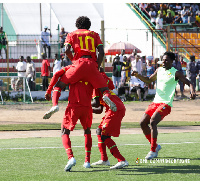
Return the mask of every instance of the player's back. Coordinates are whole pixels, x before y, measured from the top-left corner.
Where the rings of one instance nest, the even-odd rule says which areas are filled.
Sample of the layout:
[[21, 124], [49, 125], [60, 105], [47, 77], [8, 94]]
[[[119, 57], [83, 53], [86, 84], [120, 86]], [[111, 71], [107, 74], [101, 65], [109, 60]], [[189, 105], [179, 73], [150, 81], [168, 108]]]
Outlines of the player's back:
[[96, 32], [85, 29], [79, 29], [77, 30], [72, 32], [67, 35], [65, 42], [65, 44], [70, 44], [72, 47], [75, 53], [74, 59], [76, 60], [80, 58], [81, 56], [86, 55], [91, 55], [92, 57], [96, 61], [97, 58], [96, 53], [96, 48], [100, 45], [102, 45], [102, 41], [101, 41], [99, 36]]
[[93, 89], [92, 85], [90, 83], [82, 81], [79, 81], [79, 82], [72, 84], [70, 84], [69, 95], [68, 99], [69, 103], [70, 104], [82, 106], [87, 106], [91, 107], [91, 101]]

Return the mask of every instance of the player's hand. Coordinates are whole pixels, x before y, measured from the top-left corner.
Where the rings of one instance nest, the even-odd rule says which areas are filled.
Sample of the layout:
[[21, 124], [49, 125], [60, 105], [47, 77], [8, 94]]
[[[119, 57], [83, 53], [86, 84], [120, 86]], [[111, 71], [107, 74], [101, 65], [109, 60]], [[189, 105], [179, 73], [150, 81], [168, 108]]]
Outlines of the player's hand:
[[49, 101], [51, 100], [51, 94], [46, 93], [45, 95], [45, 99]]
[[195, 99], [196, 98], [196, 94], [195, 93], [191, 93], [190, 98], [191, 99]]
[[136, 76], [137, 78], [138, 72], [136, 71], [132, 71], [131, 76]]

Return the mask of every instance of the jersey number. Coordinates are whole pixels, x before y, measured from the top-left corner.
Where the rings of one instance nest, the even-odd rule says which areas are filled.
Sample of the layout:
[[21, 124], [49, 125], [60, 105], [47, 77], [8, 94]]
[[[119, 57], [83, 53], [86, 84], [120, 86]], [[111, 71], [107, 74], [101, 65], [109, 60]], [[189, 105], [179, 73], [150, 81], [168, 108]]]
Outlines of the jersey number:
[[[80, 45], [81, 49], [86, 49], [92, 51], [90, 52], [95, 52], [94, 39], [93, 37], [87, 36], [86, 36], [84, 41], [82, 36], [81, 36], [79, 37], [78, 37], [80, 41]], [[89, 49], [88, 39], [89, 40], [91, 40], [92, 50]], [[83, 40], [85, 43], [86, 48], [83, 47]]]

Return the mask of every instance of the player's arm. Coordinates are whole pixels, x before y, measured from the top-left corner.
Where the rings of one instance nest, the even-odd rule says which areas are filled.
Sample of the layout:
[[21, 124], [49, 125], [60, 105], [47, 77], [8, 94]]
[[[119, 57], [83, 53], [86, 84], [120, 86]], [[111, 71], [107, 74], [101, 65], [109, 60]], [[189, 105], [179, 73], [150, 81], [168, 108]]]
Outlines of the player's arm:
[[73, 59], [73, 55], [71, 50], [69, 49], [71, 49], [71, 45], [69, 44], [65, 44], [65, 52], [68, 58], [72, 61]]
[[104, 52], [103, 45], [99, 45], [97, 48], [98, 52], [97, 58], [98, 68], [100, 67], [103, 60], [104, 54]]
[[146, 77], [141, 75], [140, 73], [139, 75], [137, 71], [134, 71], [130, 74], [133, 76], [137, 77], [138, 78], [145, 83], [150, 84], [152, 82], [156, 81], [157, 77], [157, 69], [150, 77]]
[[55, 86], [58, 81], [58, 80], [69, 68], [69, 66], [68, 66], [66, 67], [65, 67], [55, 73], [52, 78], [49, 85], [45, 95], [45, 98], [49, 101], [51, 98], [51, 92], [53, 88], [53, 86]]
[[189, 86], [190, 87], [190, 91], [191, 95], [190, 97], [191, 99], [195, 99], [196, 95], [194, 87], [190, 81], [184, 76], [182, 72], [178, 71], [176, 71], [175, 76], [176, 80], [178, 80], [178, 79]]

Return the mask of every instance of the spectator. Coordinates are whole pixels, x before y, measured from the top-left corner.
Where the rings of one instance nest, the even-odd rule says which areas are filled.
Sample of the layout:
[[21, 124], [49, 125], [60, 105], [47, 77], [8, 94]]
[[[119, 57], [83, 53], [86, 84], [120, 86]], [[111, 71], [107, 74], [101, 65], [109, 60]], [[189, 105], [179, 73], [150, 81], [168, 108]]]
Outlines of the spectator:
[[7, 59], [7, 48], [6, 50], [7, 43], [6, 34], [3, 30], [3, 27], [0, 27], [0, 56], [2, 60], [3, 58], [1, 53], [2, 47], [4, 49], [6, 57]]
[[131, 76], [130, 83], [130, 92], [136, 92], [139, 100], [140, 102], [142, 98], [141, 97], [142, 95], [140, 94], [143, 94], [143, 101], [146, 101], [146, 97], [148, 93], [148, 89], [143, 81], [142, 81], [134, 76]]
[[27, 56], [26, 60], [27, 64], [26, 71], [26, 75], [29, 87], [31, 91], [35, 91], [35, 85], [34, 83], [36, 74], [35, 71], [35, 63], [32, 61], [31, 60], [30, 56]]
[[112, 79], [116, 90], [117, 89], [121, 86], [120, 85], [121, 75], [122, 67], [125, 66], [123, 62], [120, 62], [120, 60], [119, 56], [116, 56], [114, 59], [112, 66], [113, 66], [113, 72]]
[[42, 58], [43, 58], [41, 70], [42, 84], [42, 90], [45, 91], [46, 91], [47, 88], [48, 90], [48, 77], [50, 77], [50, 72], [51, 70], [49, 61], [46, 59], [46, 55], [47, 54], [43, 53]]
[[65, 55], [66, 56], [62, 55], [61, 56], [61, 66], [64, 67], [65, 67], [72, 64], [72, 61]]
[[168, 6], [170, 7], [167, 9], [167, 15], [169, 18], [169, 13], [171, 13], [171, 17], [175, 17], [175, 12], [173, 10], [172, 6]]
[[182, 10], [182, 8], [181, 3], [176, 3], [175, 10], [176, 8], [176, 12], [178, 12]]
[[55, 58], [53, 62], [53, 75], [58, 71], [61, 69], [61, 62], [63, 61], [59, 60], [58, 61], [58, 56], [57, 52], [54, 56]]
[[142, 56], [141, 58], [142, 64], [142, 75], [146, 76], [146, 67], [147, 65], [146, 56]]
[[163, 22], [162, 13], [160, 13], [156, 19], [156, 29], [162, 29], [163, 27]]
[[135, 61], [135, 57], [137, 54], [136, 48], [135, 50], [134, 48], [132, 54], [128, 57], [128, 61], [131, 63], [134, 59]]
[[151, 6], [149, 13], [150, 19], [152, 23], [152, 25], [153, 23], [155, 27], [156, 25], [156, 15], [157, 15], [155, 10], [154, 12], [154, 10]]
[[199, 24], [200, 22], [200, 11], [196, 16], [196, 20]]
[[50, 30], [46, 25], [44, 28], [44, 31], [41, 32], [41, 36], [42, 44], [44, 51], [44, 52], [47, 56], [46, 49], [47, 47], [48, 51], [48, 58], [51, 58], [51, 46], [49, 40], [51, 36], [52, 38], [52, 36], [48, 31], [47, 33], [47, 29]]
[[142, 74], [143, 64], [144, 63], [140, 60], [140, 56], [138, 55], [136, 55], [136, 59], [131, 62], [131, 67], [132, 71], [136, 71], [140, 74]]
[[[147, 63], [146, 72], [147, 70], [147, 75], [145, 76], [149, 77], [153, 74], [155, 70], [152, 64], [152, 60], [148, 60]], [[148, 87], [150, 88], [148, 89], [154, 89], [154, 82], [153, 82], [151, 83], [150, 83]]]
[[187, 23], [188, 23], [188, 13], [189, 15], [188, 9], [187, 11], [185, 6], [184, 6], [182, 11], [181, 9], [181, 16], [184, 24]]
[[160, 6], [160, 10], [157, 12], [159, 17], [159, 13], [160, 15], [162, 12], [163, 17], [166, 17], [166, 12], [163, 8], [163, 6]]
[[191, 6], [189, 8], [189, 13], [191, 13], [195, 14], [196, 13], [195, 9]]
[[131, 75], [131, 63], [128, 61], [127, 56], [124, 56], [124, 62], [123, 62], [125, 66], [122, 67], [121, 78], [121, 84], [122, 82], [125, 86], [125, 83], [129, 81], [131, 79], [129, 79]]
[[183, 74], [186, 78], [186, 70], [187, 62], [184, 61], [183, 59], [184, 59], [182, 55], [180, 58], [180, 61], [181, 63]]
[[179, 24], [183, 22], [181, 15], [181, 13], [179, 11], [178, 14], [175, 18], [174, 22], [175, 24]]
[[[19, 91], [19, 86], [23, 84], [23, 78], [26, 77], [26, 71], [27, 65], [25, 61], [24, 62], [24, 57], [22, 56], [20, 56], [19, 61], [17, 64], [16, 69], [13, 65], [13, 69], [14, 67], [18, 72], [18, 78], [15, 85], [15, 90], [18, 91]], [[23, 85], [22, 88], [23, 90]]]
[[187, 63], [186, 71], [187, 69], [187, 76], [189, 79], [189, 80], [192, 84], [195, 90], [196, 86], [196, 83], [197, 69], [195, 65], [195, 57], [196, 56], [192, 55], [190, 57], [190, 61], [191, 62]]
[[174, 20], [175, 19], [171, 16], [171, 12], [168, 12], [168, 14], [166, 18], [166, 24], [172, 24]]
[[[186, 78], [186, 69], [187, 63], [183, 60], [183, 56], [181, 56], [180, 59], [181, 64], [184, 77], [185, 76]], [[183, 91], [184, 89], [185, 83], [183, 83]]]
[[[200, 60], [198, 60], [198, 63], [197, 61], [196, 66], [197, 74], [200, 75]], [[199, 75], [199, 77], [200, 77], [200, 76]]]
[[124, 62], [123, 57], [125, 53], [125, 50], [123, 49], [122, 48], [121, 53], [119, 56], [120, 58], [120, 62]]
[[59, 33], [60, 39], [60, 43], [61, 53], [65, 52], [63, 51], [64, 45], [65, 40], [68, 33], [68, 32], [65, 31], [63, 26], [61, 29], [60, 35]]
[[193, 10], [194, 15], [195, 13], [195, 12], [199, 11], [199, 6], [195, 3], [194, 2], [191, 6]]
[[[175, 60], [173, 61], [172, 66], [180, 72], [183, 73], [182, 68], [181, 62], [180, 62], [178, 57], [178, 53], [175, 53]], [[183, 82], [182, 82], [179, 80], [178, 82], [180, 86], [181, 97], [185, 97], [183, 91]], [[175, 94], [177, 98], [177, 91], [175, 88]]]
[[191, 12], [188, 17], [188, 23], [195, 23], [196, 19], [196, 18], [192, 12]]

